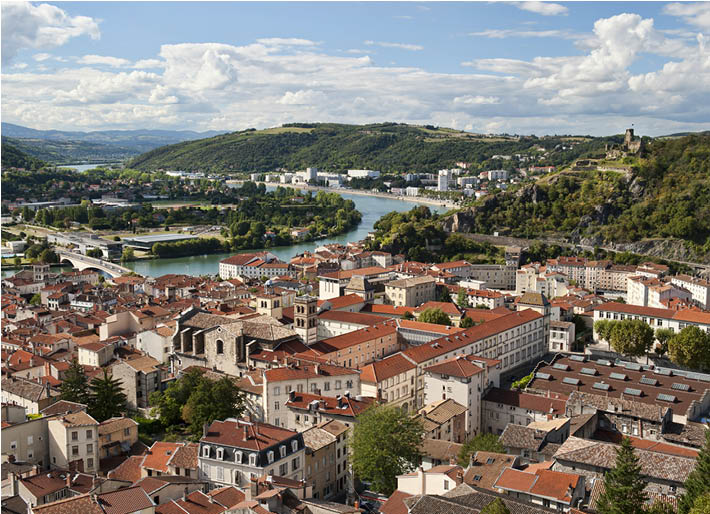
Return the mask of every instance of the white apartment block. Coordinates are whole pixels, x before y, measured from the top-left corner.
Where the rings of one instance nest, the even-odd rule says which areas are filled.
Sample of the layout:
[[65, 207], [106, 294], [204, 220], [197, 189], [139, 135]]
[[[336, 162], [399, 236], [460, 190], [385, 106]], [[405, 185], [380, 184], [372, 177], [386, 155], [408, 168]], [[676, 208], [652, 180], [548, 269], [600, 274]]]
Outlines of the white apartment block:
[[392, 281], [385, 284], [385, 303], [400, 307], [416, 307], [422, 304], [436, 299], [436, 279], [429, 276], [422, 276], [420, 277], [406, 278]]
[[497, 180], [507, 180], [508, 176], [508, 171], [506, 170], [490, 170], [486, 172], [488, 177], [489, 182], [490, 181]]
[[288, 263], [283, 263], [273, 254], [269, 252], [261, 252], [257, 253], [238, 254], [223, 260], [219, 264], [219, 277], [224, 280], [243, 277], [249, 278], [274, 277], [293, 274], [289, 270]]
[[[688, 326], [696, 326], [706, 332], [710, 333], [710, 312], [690, 310], [680, 310], [646, 307], [635, 305], [610, 302], [594, 307], [594, 323], [600, 319], [613, 320], [620, 320], [633, 319], [642, 320], [654, 329], [661, 328], [668, 328], [677, 333]], [[595, 330], [593, 338], [598, 339], [598, 335]]]
[[347, 171], [348, 177], [353, 178], [368, 178], [377, 179], [380, 175], [380, 171], [376, 170], [353, 169]]
[[667, 283], [657, 278], [649, 278], [640, 275], [631, 277], [627, 280], [627, 303], [633, 305], [657, 308], [667, 308], [669, 300], [675, 298], [688, 301], [692, 299], [691, 292], [681, 286], [671, 283]]
[[710, 308], [710, 282], [708, 281], [686, 275], [678, 275], [671, 278], [671, 284], [684, 288], [692, 294], [692, 300], [699, 305], [702, 309], [706, 309]]
[[550, 321], [550, 329], [549, 348], [551, 352], [571, 352], [574, 341], [576, 336], [575, 331], [575, 324], [571, 322], [559, 321]]

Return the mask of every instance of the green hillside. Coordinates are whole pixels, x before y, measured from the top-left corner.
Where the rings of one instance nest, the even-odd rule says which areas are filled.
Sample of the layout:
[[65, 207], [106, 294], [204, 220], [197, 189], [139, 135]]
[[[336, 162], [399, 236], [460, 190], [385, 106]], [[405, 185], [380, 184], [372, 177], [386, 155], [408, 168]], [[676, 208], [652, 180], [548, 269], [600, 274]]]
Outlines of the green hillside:
[[[135, 158], [129, 166], [143, 170], [166, 169], [215, 172], [263, 172], [283, 168], [295, 170], [311, 166], [334, 171], [356, 168], [376, 169], [385, 172], [403, 171], [434, 172], [441, 168], [452, 167], [457, 162], [483, 163], [496, 154], [508, 154], [532, 151], [541, 152], [540, 148], [551, 150], [570, 138], [551, 136], [542, 138], [505, 136], [487, 137], [454, 130], [429, 126], [425, 127], [391, 123], [361, 126], [333, 124], [289, 124], [282, 127], [257, 131], [252, 129], [158, 148]], [[554, 164], [566, 163], [581, 155], [600, 150], [609, 139], [585, 137], [574, 149], [551, 154], [547, 162]]]
[[14, 146], [3, 141], [2, 144], [1, 151], [2, 155], [1, 162], [3, 168], [8, 167], [23, 168], [31, 170], [36, 170], [41, 168], [46, 165], [46, 163], [36, 158], [32, 157]]
[[483, 198], [470, 207], [451, 216], [445, 221], [445, 228], [449, 231], [491, 234], [495, 231], [507, 235], [530, 238], [553, 236], [588, 245], [635, 243], [641, 250], [643, 242], [655, 238], [667, 247], [673, 241], [680, 242], [678, 258], [698, 259], [710, 254], [710, 139], [710, 135], [692, 135], [673, 139], [655, 140], [649, 144], [644, 158], [638, 160], [628, 173], [590, 170], [562, 172], [527, 185]]

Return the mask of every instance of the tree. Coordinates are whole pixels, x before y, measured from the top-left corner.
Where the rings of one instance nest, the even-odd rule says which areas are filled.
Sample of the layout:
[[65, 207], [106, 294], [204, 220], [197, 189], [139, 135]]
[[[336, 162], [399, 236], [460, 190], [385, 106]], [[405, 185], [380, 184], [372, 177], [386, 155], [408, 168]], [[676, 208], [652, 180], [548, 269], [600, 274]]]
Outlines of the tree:
[[710, 368], [710, 336], [695, 326], [688, 326], [672, 337], [668, 342], [670, 358], [675, 363], [680, 365], [698, 369], [706, 369]]
[[625, 355], [634, 356], [640, 356], [645, 354], [650, 348], [654, 339], [654, 333], [652, 328], [646, 323], [641, 320], [624, 320], [615, 324], [611, 330], [610, 343], [613, 349], [617, 352]]
[[448, 287], [443, 286], [441, 290], [438, 301], [448, 303], [452, 301], [451, 295], [449, 290]]
[[451, 326], [452, 324], [450, 319], [448, 315], [438, 308], [427, 308], [418, 316], [418, 321], [443, 325]]
[[510, 514], [510, 511], [500, 497], [496, 499], [490, 503], [480, 511], [480, 514]]
[[403, 319], [408, 320], [414, 320], [415, 318], [411, 311], [408, 310], [404, 313], [403, 318]]
[[460, 466], [467, 467], [469, 464], [471, 456], [478, 451], [485, 451], [499, 453], [505, 453], [505, 449], [499, 441], [499, 437], [491, 433], [482, 433], [475, 436], [462, 445], [458, 455], [458, 462]]
[[61, 399], [68, 401], [80, 403], [88, 405], [90, 397], [89, 383], [82, 366], [78, 362], [75, 358], [66, 372], [62, 383], [60, 387], [61, 395]]
[[86, 251], [86, 255], [89, 257], [96, 258], [100, 259], [103, 258], [103, 251], [99, 248], [92, 248]]
[[22, 262], [22, 258], [19, 256], [15, 256], [14, 259], [14, 265], [18, 267], [21, 266]]
[[41, 299], [41, 294], [39, 293], [35, 293], [31, 298], [29, 303], [32, 305], [40, 305], [42, 300]]
[[460, 325], [461, 328], [469, 328], [474, 326], [475, 324], [472, 318], [471, 318], [467, 316], [463, 318], [462, 319]]
[[655, 352], [660, 356], [665, 355], [669, 349], [668, 345], [669, 341], [674, 335], [673, 330], [666, 328], [658, 328], [655, 332], [655, 338], [659, 345], [655, 348]]
[[46, 248], [39, 254], [38, 259], [41, 263], [50, 264], [59, 262], [57, 254], [51, 248]]
[[135, 255], [134, 250], [133, 248], [129, 246], [125, 246], [123, 249], [121, 259], [122, 262], [126, 262], [131, 261], [135, 259]]
[[688, 476], [684, 484], [686, 491], [680, 498], [678, 504], [678, 510], [679, 514], [687, 514], [698, 502], [701, 497], [710, 494], [710, 430], [706, 428], [705, 435], [705, 442], [698, 455], [694, 469]]
[[232, 380], [226, 377], [213, 381], [203, 376], [195, 389], [191, 393], [187, 402], [182, 411], [182, 419], [189, 424], [190, 430], [194, 436], [202, 435], [203, 425], [211, 423], [215, 420], [221, 420], [229, 418], [240, 417], [244, 410], [245, 396]]
[[624, 437], [619, 448], [616, 449], [616, 459], [615, 466], [604, 477], [605, 490], [599, 498], [597, 510], [600, 514], [642, 514], [647, 497], [644, 491], [647, 484], [641, 477], [641, 467], [639, 463], [639, 459], [635, 454], [631, 441], [628, 437]]
[[108, 369], [104, 368], [102, 377], [95, 377], [91, 382], [90, 386], [91, 392], [88, 411], [90, 415], [100, 422], [115, 416], [121, 416], [125, 410], [127, 398], [122, 389], [122, 381], [114, 378], [108, 373]]
[[357, 422], [352, 429], [352, 434], [349, 443], [352, 467], [357, 477], [362, 480], [370, 482], [373, 490], [389, 495], [397, 488], [397, 476], [415, 469], [421, 458], [421, 448], [424, 432], [421, 422], [393, 406], [385, 405], [377, 405], [369, 408], [357, 417]]
[[461, 287], [460, 286], [457, 295], [457, 300], [456, 302], [459, 307], [467, 307], [468, 305], [468, 301], [466, 292], [465, 288]]
[[606, 341], [608, 344], [610, 341], [611, 331], [615, 322], [611, 320], [599, 319], [594, 324], [594, 330], [596, 331], [599, 338]]
[[192, 393], [197, 387], [200, 382], [204, 380], [203, 373], [199, 370], [193, 369], [181, 376], [178, 380], [174, 381], [162, 392], [157, 391], [151, 394], [149, 398], [150, 405], [154, 408], [153, 414], [158, 416], [164, 426], [167, 427], [181, 423], [182, 417], [182, 409], [187, 403]]
[[706, 514], [710, 513], [710, 492], [709, 492], [697, 498], [693, 505], [693, 508], [689, 512], [689, 514]]

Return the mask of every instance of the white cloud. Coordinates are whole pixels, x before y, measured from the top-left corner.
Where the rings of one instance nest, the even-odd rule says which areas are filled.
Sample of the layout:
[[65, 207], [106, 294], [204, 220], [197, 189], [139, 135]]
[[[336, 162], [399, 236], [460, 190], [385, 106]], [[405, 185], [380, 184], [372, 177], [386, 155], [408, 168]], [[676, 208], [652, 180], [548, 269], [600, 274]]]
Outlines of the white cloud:
[[467, 95], [465, 96], [457, 97], [453, 100], [455, 104], [474, 105], [487, 105], [500, 104], [502, 100], [498, 97], [494, 96], [475, 96]]
[[309, 105], [324, 100], [325, 96], [321, 91], [305, 90], [300, 90], [295, 92], [287, 91], [277, 102], [284, 105]]
[[282, 47], [283, 46], [299, 46], [306, 47], [315, 46], [319, 44], [310, 40], [297, 38], [261, 38], [257, 39], [257, 43], [259, 43], [268, 46]]
[[139, 69], [145, 69], [160, 68], [164, 66], [165, 62], [157, 59], [142, 59], [133, 64], [132, 68]]
[[522, 1], [513, 3], [520, 9], [527, 11], [532, 12], [546, 16], [563, 15], [568, 14], [568, 8], [560, 4], [550, 2], [534, 1]]
[[97, 40], [100, 36], [98, 22], [90, 17], [82, 16], [70, 16], [63, 10], [55, 6], [47, 4], [34, 5], [28, 2], [3, 2], [1, 6], [2, 22], [2, 63], [7, 64], [15, 57], [20, 50], [28, 48], [40, 49], [45, 48], [51, 48], [63, 45], [71, 38], [86, 35]]
[[584, 35], [574, 33], [567, 30], [542, 30], [538, 31], [528, 30], [502, 29], [490, 29], [488, 30], [469, 33], [470, 36], [474, 36], [485, 37], [495, 39], [502, 39], [516, 37], [552, 38], [573, 39], [581, 39], [585, 37]]
[[24, 69], [28, 67], [28, 64], [23, 62], [19, 62], [12, 65], [12, 68], [15, 69]]
[[86, 55], [81, 57], [77, 61], [78, 63], [88, 65], [103, 65], [117, 68], [130, 66], [131, 62], [126, 59], [109, 56], [91, 55]]
[[389, 48], [396, 48], [406, 50], [415, 51], [419, 51], [424, 49], [424, 47], [420, 45], [403, 43], [389, 42], [383, 42], [368, 40], [363, 43], [370, 46], [377, 46]]
[[710, 30], [710, 3], [706, 2], [690, 2], [686, 3], [671, 3], [665, 6], [663, 11], [666, 14], [683, 18], [686, 23], [700, 28], [704, 30]]
[[40, 62], [46, 61], [52, 57], [52, 55], [47, 53], [39, 53], [32, 56], [33, 60]]
[[371, 52], [369, 50], [355, 49], [350, 49], [343, 51], [348, 54], [366, 54]]
[[393, 16], [394, 19], [407, 20], [412, 20], [413, 18], [413, 16], [405, 15], [400, 15], [396, 16]]

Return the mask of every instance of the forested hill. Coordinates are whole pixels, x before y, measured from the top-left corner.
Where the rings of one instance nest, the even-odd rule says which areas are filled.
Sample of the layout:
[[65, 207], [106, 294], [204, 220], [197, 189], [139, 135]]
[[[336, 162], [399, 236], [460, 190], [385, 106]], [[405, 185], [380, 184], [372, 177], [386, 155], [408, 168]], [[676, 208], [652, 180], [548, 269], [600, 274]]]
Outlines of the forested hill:
[[41, 168], [47, 164], [39, 159], [30, 156], [13, 146], [3, 141], [1, 149], [2, 156], [1, 159], [3, 168], [7, 167], [24, 168], [30, 170], [36, 170]]
[[645, 155], [626, 173], [590, 170], [566, 171], [541, 179], [534, 183], [486, 197], [469, 208], [450, 216], [443, 224], [448, 231], [491, 234], [495, 231], [507, 235], [532, 238], [548, 236], [590, 246], [605, 246], [680, 260], [710, 262], [710, 135], [693, 135], [675, 139], [655, 140], [649, 144]]
[[[572, 140], [580, 144], [565, 152], [553, 152], [546, 162], [553, 164], [567, 163], [577, 157], [603, 149], [605, 142], [619, 142], [620, 138], [558, 137], [554, 136], [536, 137], [493, 136], [489, 137], [443, 128], [390, 123], [368, 125], [312, 124], [304, 123], [257, 131], [252, 129], [200, 140], [185, 142], [155, 149], [135, 158], [130, 166], [142, 170], [167, 169], [214, 172], [263, 172], [283, 168], [297, 170], [315, 166], [330, 171], [353, 169], [374, 169], [386, 172], [435, 172], [439, 169], [454, 167], [456, 162], [483, 163], [496, 154], [541, 153]], [[501, 160], [491, 164], [501, 166]]]

